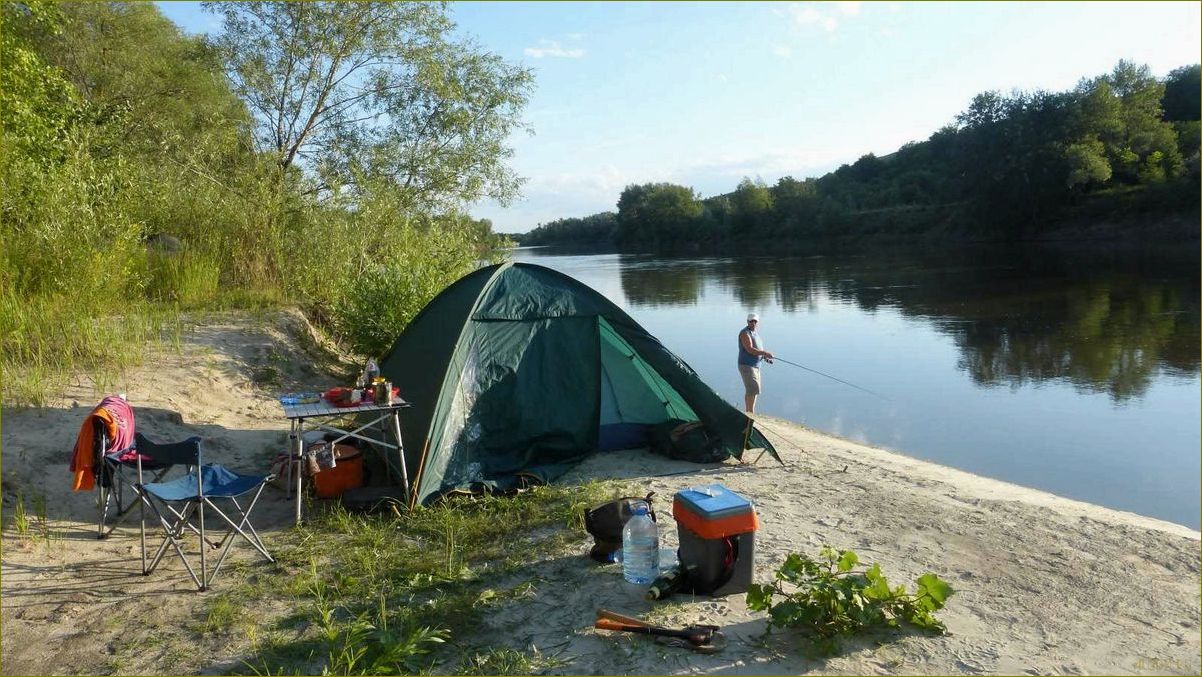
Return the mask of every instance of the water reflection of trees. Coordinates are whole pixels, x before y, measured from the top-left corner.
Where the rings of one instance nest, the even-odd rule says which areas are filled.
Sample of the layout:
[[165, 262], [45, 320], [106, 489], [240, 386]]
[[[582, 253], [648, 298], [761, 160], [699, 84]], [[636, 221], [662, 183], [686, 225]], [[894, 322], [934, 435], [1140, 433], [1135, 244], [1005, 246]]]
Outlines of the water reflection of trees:
[[645, 257], [622, 255], [620, 259], [620, 281], [623, 293], [630, 304], [644, 307], [683, 306], [695, 305], [699, 299], [705, 279], [702, 273], [702, 264], [686, 261], [665, 262], [658, 260], [650, 263]]
[[896, 308], [906, 316], [922, 318], [953, 339], [961, 353], [959, 364], [977, 384], [1015, 386], [1054, 379], [1065, 380], [1083, 389], [1108, 392], [1117, 402], [1143, 395], [1159, 370], [1177, 376], [1197, 375], [1200, 366], [1198, 264], [1196, 253], [1167, 258], [1112, 254], [1069, 254], [1028, 249], [1022, 251], [934, 252], [921, 255], [855, 256], [725, 259], [668, 266], [647, 265], [622, 268], [622, 285], [629, 301], [637, 305], [694, 304], [708, 282], [725, 289], [744, 307], [764, 308], [771, 301], [787, 313], [812, 306], [820, 295], [870, 311], [883, 307]]
[[[1057, 378], [1066, 379], [1082, 388], [1108, 391], [1116, 401], [1143, 395], [1159, 367], [1182, 374], [1196, 372], [1199, 364], [1196, 302], [1193, 313], [1183, 310], [1181, 294], [1162, 285], [1123, 281], [1086, 283], [1068, 291], [1049, 307], [1033, 307], [1028, 299], [1017, 297], [995, 299], [993, 314], [975, 319], [953, 334], [962, 351], [960, 366], [968, 371], [976, 382], [988, 384], [1003, 382], [1013, 384]], [[1017, 313], [1036, 318], [1056, 314], [1063, 318], [1054, 323], [1006, 320]], [[1194, 350], [1181, 350], [1183, 339], [1192, 334]]]

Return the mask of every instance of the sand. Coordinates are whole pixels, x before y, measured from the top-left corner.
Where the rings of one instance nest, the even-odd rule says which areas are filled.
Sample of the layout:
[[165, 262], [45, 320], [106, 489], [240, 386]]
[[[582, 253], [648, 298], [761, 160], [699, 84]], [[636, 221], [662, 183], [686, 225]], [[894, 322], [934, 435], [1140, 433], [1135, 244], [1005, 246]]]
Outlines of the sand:
[[[678, 596], [655, 608], [622, 580], [617, 567], [595, 565], [584, 557], [591, 542], [582, 538], [572, 553], [529, 566], [536, 583], [530, 597], [496, 610], [479, 637], [541, 655], [562, 674], [1199, 674], [1200, 534], [1189, 528], [1000, 482], [823, 434], [782, 420], [762, 417], [759, 423], [784, 457], [784, 467], [764, 456], [756, 465], [705, 468], [630, 451], [595, 456], [571, 472], [564, 483], [595, 477], [623, 477], [641, 490], [657, 491], [665, 547], [676, 545], [676, 532], [667, 503], [674, 491], [717, 480], [755, 502], [761, 525], [756, 537], [756, 579], [765, 583], [790, 551], [815, 555], [823, 544], [855, 550], [862, 560], [879, 562], [891, 581], [909, 583], [927, 571], [934, 571], [957, 590], [940, 616], [950, 629], [946, 636], [883, 632], [848, 643], [832, 658], [807, 657], [795, 636], [783, 631], [764, 636], [764, 615], [747, 611], [742, 595], [717, 598]], [[5, 674], [190, 674], [226, 670], [247, 654], [245, 644], [219, 645], [210, 657], [127, 647], [142, 637], [136, 618], [188, 633], [205, 601], [179, 573], [137, 576], [137, 528], [123, 528], [104, 541], [95, 540], [93, 494], [69, 491], [68, 454], [83, 417], [103, 393], [84, 380], [45, 407], [3, 411], [2, 458], [5, 523], [0, 590], [0, 670]], [[157, 439], [203, 435], [209, 454], [234, 467], [253, 471], [284, 445], [286, 426], [272, 397], [281, 390], [332, 386], [331, 376], [307, 366], [332, 359], [298, 312], [208, 315], [184, 335], [179, 348], [152, 354], [107, 391], [124, 392], [137, 408], [139, 430]], [[702, 622], [722, 625], [730, 644], [721, 654], [704, 655], [590, 628], [597, 606], [678, 624]], [[44, 497], [52, 539], [22, 541], [10, 526], [16, 494]], [[273, 530], [288, 528], [289, 502], [276, 492], [266, 494], [259, 518], [269, 544]]]

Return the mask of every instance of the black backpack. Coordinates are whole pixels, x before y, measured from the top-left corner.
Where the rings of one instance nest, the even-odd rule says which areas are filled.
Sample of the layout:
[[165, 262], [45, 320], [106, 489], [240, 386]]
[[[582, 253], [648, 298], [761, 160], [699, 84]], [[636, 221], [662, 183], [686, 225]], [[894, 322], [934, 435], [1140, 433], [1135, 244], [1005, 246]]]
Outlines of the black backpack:
[[650, 447], [653, 452], [670, 458], [698, 463], [711, 463], [724, 461], [729, 455], [723, 447], [720, 438], [712, 437], [703, 424], [697, 421], [689, 422], [678, 419], [670, 419], [652, 427], [649, 435]]
[[616, 561], [616, 554], [622, 544], [622, 532], [626, 523], [633, 515], [633, 509], [637, 503], [645, 503], [648, 507], [649, 514], [652, 520], [657, 520], [652, 505], [652, 497], [655, 492], [651, 492], [644, 497], [625, 497], [611, 501], [586, 511], [584, 517], [586, 530], [594, 537], [595, 543], [589, 554], [593, 560], [603, 563], [610, 563]]

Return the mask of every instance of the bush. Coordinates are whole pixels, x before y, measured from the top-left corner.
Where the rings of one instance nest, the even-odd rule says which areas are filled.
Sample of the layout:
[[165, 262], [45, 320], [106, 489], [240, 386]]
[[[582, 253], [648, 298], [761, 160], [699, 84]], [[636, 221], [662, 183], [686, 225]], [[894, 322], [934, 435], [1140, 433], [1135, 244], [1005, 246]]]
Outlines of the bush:
[[393, 231], [396, 240], [388, 245], [390, 253], [384, 260], [368, 266], [358, 275], [348, 275], [337, 284], [339, 292], [332, 304], [332, 323], [335, 330], [356, 352], [365, 355], [379, 356], [388, 350], [398, 335], [429, 301], [451, 283], [474, 268], [478, 262], [479, 243], [472, 241], [471, 235], [454, 222], [432, 223], [424, 227], [402, 226]]

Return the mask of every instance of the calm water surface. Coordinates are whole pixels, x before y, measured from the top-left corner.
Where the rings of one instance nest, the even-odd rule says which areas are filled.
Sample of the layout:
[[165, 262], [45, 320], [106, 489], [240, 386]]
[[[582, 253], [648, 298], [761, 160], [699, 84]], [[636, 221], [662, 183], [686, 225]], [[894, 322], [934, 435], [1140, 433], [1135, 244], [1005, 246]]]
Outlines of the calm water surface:
[[676, 258], [621, 254], [565, 254], [542, 248], [516, 250], [514, 258], [563, 271], [607, 295], [691, 366], [727, 401], [742, 403], [742, 386], [735, 366], [737, 334], [748, 312], [758, 312], [765, 347], [779, 356], [887, 396], [884, 400], [786, 364], [764, 365], [760, 411], [853, 439], [976, 473], [1094, 503], [1199, 527], [1200, 518], [1200, 402], [1199, 261], [1196, 244], [1179, 253], [1071, 253], [1040, 248], [1010, 251], [988, 248], [908, 254]]

